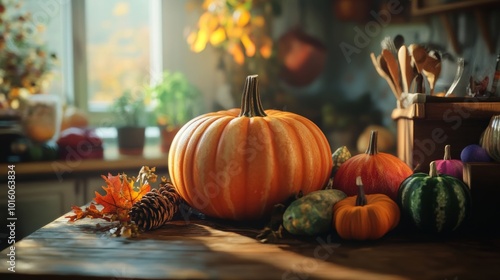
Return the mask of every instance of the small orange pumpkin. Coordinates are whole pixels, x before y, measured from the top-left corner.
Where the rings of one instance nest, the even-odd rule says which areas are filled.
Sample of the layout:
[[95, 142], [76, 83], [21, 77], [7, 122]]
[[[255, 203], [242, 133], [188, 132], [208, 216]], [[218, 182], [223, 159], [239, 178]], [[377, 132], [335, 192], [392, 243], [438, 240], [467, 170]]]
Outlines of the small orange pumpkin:
[[334, 214], [333, 219], [333, 225], [340, 237], [344, 239], [365, 240], [372, 240], [380, 238], [398, 225], [400, 218], [400, 210], [396, 203], [386, 195], [382, 194], [377, 194], [365, 195], [362, 181], [360, 175], [356, 179], [356, 184], [358, 187], [358, 195], [346, 198], [336, 203], [333, 209]]
[[225, 219], [242, 220], [257, 219], [270, 212], [275, 204], [280, 203], [301, 191], [305, 194], [321, 189], [328, 181], [333, 165], [330, 146], [324, 134], [313, 122], [297, 114], [276, 110], [263, 110], [259, 95], [257, 75], [247, 77], [242, 99], [241, 108], [205, 114], [194, 119], [184, 125], [175, 137], [169, 151], [168, 162], [170, 177], [179, 194], [188, 204], [209, 216]]

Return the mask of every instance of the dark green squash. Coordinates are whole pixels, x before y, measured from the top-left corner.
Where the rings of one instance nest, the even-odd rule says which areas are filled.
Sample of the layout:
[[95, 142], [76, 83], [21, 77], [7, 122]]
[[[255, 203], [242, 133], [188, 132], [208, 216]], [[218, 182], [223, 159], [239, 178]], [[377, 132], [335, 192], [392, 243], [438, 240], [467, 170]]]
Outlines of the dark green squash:
[[320, 190], [312, 192], [292, 202], [285, 211], [283, 215], [283, 227], [289, 232], [296, 235], [309, 235], [311, 236], [327, 232], [331, 229], [333, 214], [333, 206], [339, 201], [346, 198], [346, 194], [339, 190], [333, 189], [326, 190]]
[[416, 173], [410, 176], [401, 183], [398, 193], [398, 202], [403, 213], [403, 215], [410, 219], [418, 228], [425, 232], [432, 233], [448, 233], [454, 231], [460, 227], [470, 214], [471, 202], [469, 187], [462, 181], [454, 177], [437, 173], [435, 162], [431, 162], [429, 174], [423, 173]]

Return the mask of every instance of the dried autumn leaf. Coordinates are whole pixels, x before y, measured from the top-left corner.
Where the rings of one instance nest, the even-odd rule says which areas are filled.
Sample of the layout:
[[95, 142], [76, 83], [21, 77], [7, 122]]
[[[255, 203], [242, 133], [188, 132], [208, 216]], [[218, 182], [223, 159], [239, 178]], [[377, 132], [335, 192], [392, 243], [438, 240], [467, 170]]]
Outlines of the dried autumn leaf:
[[225, 28], [220, 27], [212, 33], [210, 37], [210, 42], [213, 46], [217, 46], [220, 44], [225, 40], [226, 40], [226, 35], [224, 29]]
[[243, 65], [245, 60], [245, 57], [242, 50], [241, 46], [238, 44], [234, 44], [229, 50], [229, 51], [232, 55], [235, 62], [239, 65]]
[[242, 38], [241, 36], [241, 41], [245, 49], [246, 54], [248, 57], [252, 57], [255, 55], [256, 49], [255, 45], [248, 35], [249, 34], [243, 34]]
[[80, 219], [84, 218], [84, 210], [77, 206], [73, 206], [70, 208], [72, 208], [74, 215], [69, 215], [64, 217], [67, 218], [68, 218], [70, 222], [73, 222]]
[[[129, 178], [125, 174], [114, 176], [110, 174], [107, 176], [100, 176], [105, 180], [107, 187], [102, 187], [106, 192], [105, 196], [95, 191], [94, 202], [91, 202], [89, 206], [83, 209], [77, 206], [72, 206], [73, 215], [64, 216], [71, 222], [85, 218], [99, 218], [112, 223], [102, 228], [98, 223], [96, 227], [102, 230], [109, 231], [113, 234], [119, 236], [133, 237], [139, 235], [139, 229], [135, 223], [131, 221], [129, 213], [135, 203], [140, 202], [143, 196], [151, 190], [150, 182], [156, 182], [157, 178], [155, 167], [150, 168], [144, 165], [140, 170], [138, 176]], [[139, 186], [137, 189], [133, 186], [135, 182], [139, 182]], [[98, 209], [96, 203], [100, 204], [102, 208]]]
[[133, 180], [129, 180], [125, 174], [122, 175], [122, 178], [108, 174], [108, 177], [102, 176], [108, 186], [102, 188], [107, 192], [104, 196], [97, 192], [95, 192], [96, 197], [95, 197], [94, 201], [103, 206], [102, 213], [115, 213], [119, 215], [129, 211], [134, 203], [142, 198], [142, 196], [150, 190], [150, 185], [146, 184], [140, 187], [138, 191], [134, 190]]
[[198, 25], [201, 29], [202, 28], [206, 27], [210, 20], [212, 16], [212, 14], [211, 13], [207, 11], [208, 12], [204, 12], [200, 17], [198, 21]]
[[267, 59], [268, 58], [272, 55], [272, 52], [273, 42], [271, 38], [267, 36], [266, 36], [261, 40], [263, 41], [259, 51], [262, 56], [263, 57]]
[[219, 25], [219, 20], [217, 16], [213, 15], [208, 19], [207, 25], [206, 23], [206, 28], [211, 32], [213, 32]]
[[99, 218], [106, 219], [103, 214], [102, 211], [98, 210], [95, 204], [91, 203], [87, 208], [83, 209], [77, 206], [72, 206], [72, 209], [74, 213], [74, 215], [69, 215], [64, 218], [68, 218], [70, 222], [74, 222], [74, 221], [89, 217], [90, 218]]
[[251, 15], [249, 11], [242, 8], [238, 8], [240, 9], [235, 10], [233, 14], [233, 19], [237, 24], [237, 26], [243, 27], [247, 25], [249, 22], [251, 18]]
[[265, 18], [263, 16], [259, 15], [257, 16], [256, 16], [251, 20], [252, 26], [260, 28], [265, 26]]
[[231, 38], [235, 38], [237, 39], [241, 37], [244, 33], [244, 32], [243, 28], [234, 26], [227, 25], [229, 26], [226, 27], [227, 37]]
[[196, 39], [194, 43], [191, 47], [192, 51], [193, 51], [196, 53], [198, 53], [204, 50], [208, 41], [208, 30], [204, 29], [200, 29], [197, 34], [197, 35]]

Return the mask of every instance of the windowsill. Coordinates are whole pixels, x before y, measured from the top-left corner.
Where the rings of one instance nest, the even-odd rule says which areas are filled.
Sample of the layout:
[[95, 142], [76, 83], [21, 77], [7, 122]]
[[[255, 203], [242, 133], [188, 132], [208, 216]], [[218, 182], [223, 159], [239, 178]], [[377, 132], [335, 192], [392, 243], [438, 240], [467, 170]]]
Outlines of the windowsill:
[[9, 163], [1, 163], [0, 168], [7, 171], [7, 165], [15, 165], [16, 179], [23, 180], [36, 180], [40, 178], [55, 178], [59, 180], [65, 179], [69, 177], [79, 177], [91, 174], [99, 176], [109, 173], [121, 173], [127, 171], [138, 172], [142, 166], [154, 167], [165, 172], [167, 169], [167, 154], [161, 152], [160, 143], [159, 132], [158, 128], [151, 127], [146, 130], [146, 143], [142, 155], [136, 156], [121, 155], [118, 151], [116, 136], [116, 130], [113, 128], [99, 128], [96, 131], [103, 141], [104, 155], [104, 159], [82, 159], [73, 157], [69, 160], [44, 161], [30, 162], [22, 162], [13, 164]]
[[[102, 139], [105, 146], [117, 146], [117, 131], [115, 127], [99, 127], [95, 129], [96, 134]], [[145, 135], [146, 139], [146, 145], [155, 145], [159, 143], [160, 133], [159, 128], [155, 126], [146, 127]]]

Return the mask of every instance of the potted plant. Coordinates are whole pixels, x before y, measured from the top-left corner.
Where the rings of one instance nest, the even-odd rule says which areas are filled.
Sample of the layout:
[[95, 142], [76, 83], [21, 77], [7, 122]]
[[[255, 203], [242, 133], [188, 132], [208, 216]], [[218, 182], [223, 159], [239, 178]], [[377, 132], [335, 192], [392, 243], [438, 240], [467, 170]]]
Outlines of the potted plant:
[[152, 104], [156, 123], [160, 128], [161, 142], [161, 149], [163, 153], [167, 153], [171, 143], [175, 135], [183, 125], [193, 118], [203, 113], [204, 107], [204, 101], [200, 92], [193, 84], [189, 82], [185, 75], [179, 72], [172, 72], [165, 71], [162, 76], [162, 79], [148, 89], [149, 98]]
[[115, 115], [117, 119], [117, 136], [119, 153], [123, 155], [142, 155], [145, 143], [145, 127], [144, 123], [146, 114], [146, 110], [144, 100], [144, 95], [141, 93], [133, 94], [128, 90], [123, 93], [123, 95], [116, 99], [112, 106], [112, 111]]

